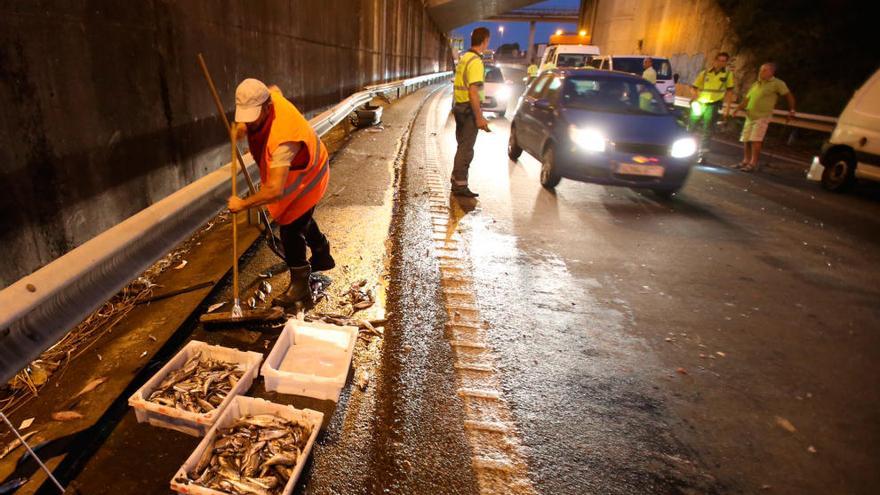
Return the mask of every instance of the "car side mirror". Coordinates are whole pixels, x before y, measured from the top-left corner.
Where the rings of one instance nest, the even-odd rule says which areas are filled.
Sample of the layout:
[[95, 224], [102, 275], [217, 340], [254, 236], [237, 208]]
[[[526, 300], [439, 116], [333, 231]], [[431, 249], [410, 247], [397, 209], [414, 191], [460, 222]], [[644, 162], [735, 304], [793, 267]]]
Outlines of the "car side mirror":
[[534, 106], [539, 109], [545, 110], [549, 110], [553, 108], [549, 100], [543, 98], [535, 101]]
[[678, 83], [680, 76], [678, 73], [674, 73], [673, 76], [673, 81], [676, 83]]

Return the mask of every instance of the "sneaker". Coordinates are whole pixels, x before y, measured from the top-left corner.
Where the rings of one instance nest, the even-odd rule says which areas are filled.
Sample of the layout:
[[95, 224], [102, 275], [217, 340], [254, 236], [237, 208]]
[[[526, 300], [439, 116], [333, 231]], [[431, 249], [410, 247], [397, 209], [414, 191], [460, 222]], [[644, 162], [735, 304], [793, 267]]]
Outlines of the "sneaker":
[[467, 186], [460, 186], [458, 187], [453, 187], [451, 190], [452, 194], [456, 196], [463, 197], [474, 198], [479, 196], [479, 194], [470, 190]]

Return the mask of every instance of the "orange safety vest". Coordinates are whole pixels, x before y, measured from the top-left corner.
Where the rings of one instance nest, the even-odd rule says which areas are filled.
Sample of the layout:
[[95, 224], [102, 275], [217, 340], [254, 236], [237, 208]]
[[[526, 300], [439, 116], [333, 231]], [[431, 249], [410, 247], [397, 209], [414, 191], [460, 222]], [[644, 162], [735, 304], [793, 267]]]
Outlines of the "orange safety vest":
[[287, 142], [299, 142], [305, 145], [309, 155], [308, 163], [305, 168], [289, 170], [284, 186], [281, 199], [268, 205], [269, 212], [278, 224], [285, 225], [294, 221], [316, 205], [324, 195], [329, 181], [329, 155], [324, 144], [298, 109], [277, 90], [273, 90], [269, 92], [273, 103], [268, 118], [260, 130], [253, 134], [248, 133], [248, 141], [251, 154], [258, 162], [261, 180], [265, 183], [268, 179], [269, 166], [272, 154], [280, 144]]

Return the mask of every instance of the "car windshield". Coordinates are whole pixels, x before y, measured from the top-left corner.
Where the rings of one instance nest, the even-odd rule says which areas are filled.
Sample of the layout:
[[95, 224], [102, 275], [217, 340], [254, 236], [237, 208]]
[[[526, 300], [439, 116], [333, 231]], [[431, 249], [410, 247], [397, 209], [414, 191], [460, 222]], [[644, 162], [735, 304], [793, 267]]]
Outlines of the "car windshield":
[[[638, 57], [615, 57], [613, 60], [613, 66], [614, 70], [636, 74], [641, 76], [644, 70], [644, 58]], [[659, 58], [652, 58], [653, 67], [657, 73], [658, 80], [672, 79], [671, 66], [668, 60]]]
[[590, 60], [590, 55], [574, 53], [559, 53], [557, 60], [557, 67], [576, 68], [586, 67]]
[[600, 112], [623, 113], [646, 115], [667, 115], [668, 111], [662, 98], [654, 86], [650, 83], [616, 77], [605, 77], [604, 76], [571, 76], [565, 78], [562, 102], [563, 106]]
[[497, 67], [488, 66], [490, 67], [485, 67], [485, 82], [490, 83], [503, 83], [504, 81], [502, 71]]

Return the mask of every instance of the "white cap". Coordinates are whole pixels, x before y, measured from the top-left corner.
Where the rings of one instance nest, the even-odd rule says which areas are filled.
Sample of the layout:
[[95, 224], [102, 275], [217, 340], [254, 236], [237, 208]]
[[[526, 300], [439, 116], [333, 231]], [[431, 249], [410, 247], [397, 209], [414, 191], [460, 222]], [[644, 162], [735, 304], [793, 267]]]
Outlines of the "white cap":
[[242, 81], [238, 86], [236, 90], [236, 105], [235, 122], [248, 123], [256, 121], [260, 115], [262, 105], [269, 97], [269, 88], [262, 82], [253, 78], [249, 78]]

